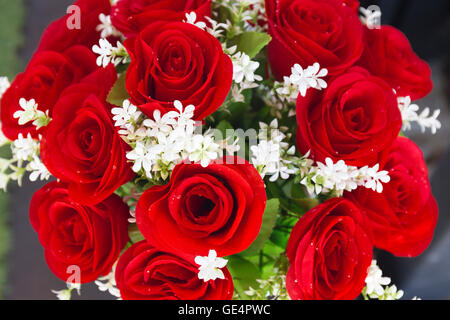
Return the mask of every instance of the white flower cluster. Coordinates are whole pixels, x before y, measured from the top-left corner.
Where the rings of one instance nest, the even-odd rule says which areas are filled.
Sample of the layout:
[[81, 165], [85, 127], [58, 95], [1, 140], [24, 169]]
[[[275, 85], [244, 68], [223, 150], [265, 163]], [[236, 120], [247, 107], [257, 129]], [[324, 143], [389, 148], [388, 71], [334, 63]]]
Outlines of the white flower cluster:
[[232, 61], [233, 65], [233, 79], [234, 83], [231, 90], [232, 97], [233, 101], [238, 102], [244, 102], [243, 90], [250, 89], [258, 87], [257, 81], [261, 81], [264, 79], [255, 73], [259, 66], [259, 62], [252, 61], [248, 55], [243, 52], [236, 52], [238, 46], [231, 46], [233, 47], [223, 49], [230, 57]]
[[381, 24], [381, 15], [382, 15], [380, 7], [376, 5], [372, 5], [367, 8], [360, 7], [360, 12], [362, 15], [360, 18], [361, 22], [367, 26], [367, 28], [372, 29], [376, 29], [380, 28]]
[[70, 300], [71, 298], [71, 294], [74, 289], [77, 291], [78, 295], [80, 295], [81, 285], [78, 283], [71, 283], [67, 282], [66, 285], [67, 285], [67, 289], [59, 290], [52, 290], [51, 289], [52, 293], [56, 294], [57, 299], [62, 300]]
[[288, 137], [278, 129], [278, 120], [274, 119], [270, 124], [270, 125], [260, 122], [260, 132], [258, 136], [259, 140], [258, 144], [250, 147], [251, 153], [251, 161], [263, 178], [267, 175], [271, 175], [269, 181], [273, 182], [280, 178], [286, 180], [288, 177], [296, 172], [291, 161], [287, 157], [295, 155], [295, 147], [288, 148], [289, 146], [286, 142], [282, 142]]
[[43, 180], [48, 180], [51, 175], [41, 160], [39, 156], [40, 145], [38, 140], [33, 140], [29, 133], [26, 138], [21, 134], [19, 134], [17, 139], [11, 143], [12, 155], [12, 159], [6, 159], [0, 158], [0, 189], [6, 190], [9, 181], [12, 180], [18, 181], [18, 184], [21, 185], [23, 177], [26, 172], [30, 173], [29, 177], [30, 181]]
[[5, 92], [10, 86], [10, 85], [9, 81], [7, 77], [0, 77], [0, 100]]
[[347, 166], [343, 160], [334, 163], [332, 159], [326, 158], [325, 163], [317, 162], [315, 166], [312, 160], [308, 159], [309, 153], [302, 158], [300, 174], [301, 183], [307, 187], [308, 192], [317, 194], [335, 191], [338, 195], [342, 195], [344, 191], [351, 191], [357, 189], [360, 185], [379, 193], [383, 192], [383, 183], [387, 183], [391, 180], [387, 171], [379, 171], [379, 163], [372, 167], [367, 166], [360, 168], [352, 166]]
[[206, 30], [206, 23], [201, 21], [197, 21], [197, 16], [195, 12], [193, 11], [194, 12], [186, 13], [186, 20], [183, 21], [186, 23], [188, 23], [194, 25], [203, 30]]
[[133, 105], [126, 99], [122, 108], [113, 108], [112, 112], [114, 116], [115, 125], [120, 127], [119, 133], [123, 138], [133, 148], [126, 157], [134, 163], [132, 168], [134, 172], [143, 174], [149, 179], [166, 179], [175, 165], [182, 161], [187, 160], [201, 163], [205, 168], [213, 160], [217, 159], [223, 152], [221, 147], [208, 132], [204, 134], [196, 133], [197, 129], [201, 129], [193, 119], [195, 107], [191, 105], [184, 107], [180, 101], [174, 101], [175, 111], [170, 111], [163, 115], [159, 110], [154, 110], [153, 119], [147, 118]]
[[48, 114], [48, 111], [44, 113], [44, 112], [38, 109], [38, 105], [34, 99], [28, 100], [22, 98], [19, 100], [19, 104], [22, 110], [16, 111], [13, 115], [14, 119], [18, 119], [18, 125], [23, 125], [33, 120], [33, 124], [38, 129], [47, 125], [51, 120]]
[[224, 273], [221, 269], [225, 267], [228, 262], [226, 259], [217, 257], [217, 252], [214, 250], [209, 250], [208, 256], [196, 256], [194, 262], [201, 267], [199, 267], [198, 278], [206, 283], [210, 280], [225, 279]]
[[287, 292], [285, 282], [286, 284], [286, 276], [277, 274], [269, 277], [268, 279], [258, 279], [256, 280], [260, 288], [256, 289], [251, 287], [247, 290], [243, 292], [253, 300], [291, 300]]
[[99, 55], [96, 62], [98, 66], [102, 67], [106, 67], [108, 64], [113, 63], [116, 67], [120, 64], [125, 64], [129, 62], [129, 56], [125, 48], [121, 42], [117, 40], [117, 45], [115, 48], [106, 38], [101, 38], [99, 41], [99, 45], [94, 45], [91, 50], [98, 55]]
[[407, 97], [398, 97], [398, 105], [401, 112], [403, 123], [403, 130], [411, 130], [411, 122], [416, 122], [420, 127], [423, 133], [427, 128], [431, 129], [432, 134], [436, 134], [437, 130], [441, 128], [441, 122], [437, 119], [440, 113], [439, 109], [435, 110], [431, 116], [430, 113], [430, 108], [425, 108], [419, 115], [419, 106], [415, 104], [411, 104], [411, 99], [408, 95]]
[[115, 37], [122, 37], [122, 35], [112, 24], [110, 15], [106, 15], [100, 12], [99, 16], [100, 24], [96, 27], [96, 31], [100, 33], [100, 37], [102, 38]]
[[117, 261], [113, 266], [112, 270], [111, 271], [108, 275], [101, 277], [100, 277], [96, 280], [95, 281], [96, 286], [97, 284], [99, 290], [103, 292], [107, 292], [113, 296], [119, 298], [121, 297], [119, 289], [117, 287], [115, 277], [115, 271], [117, 263]]
[[327, 85], [326, 81], [320, 78], [326, 77], [328, 74], [328, 70], [324, 68], [320, 69], [320, 64], [316, 62], [311, 66], [304, 69], [298, 64], [295, 64], [291, 69], [292, 74], [288, 77], [284, 77], [284, 83], [280, 86], [276, 84], [274, 85], [277, 87], [276, 91], [280, 98], [290, 103], [295, 102], [300, 92], [301, 97], [305, 97], [306, 93], [309, 88], [313, 88], [319, 90], [326, 89]]
[[216, 8], [213, 10], [213, 14], [217, 14], [221, 11], [217, 7], [226, 7], [232, 16], [233, 25], [230, 21], [227, 21], [227, 30], [230, 34], [230, 37], [249, 31], [266, 32], [267, 30], [267, 24], [263, 22], [266, 18], [265, 4], [264, 0], [219, 0], [212, 3]]
[[[12, 158], [8, 159], [0, 158], [0, 189], [6, 190], [8, 183], [12, 180], [17, 181], [21, 186], [23, 177], [27, 171], [30, 173], [29, 177], [30, 181], [43, 180], [48, 180], [51, 175], [39, 157], [40, 151], [40, 138], [36, 140], [31, 137], [30, 133], [25, 137], [20, 133], [15, 141], [10, 141], [0, 133], [0, 146], [10, 144], [12, 152]], [[17, 119], [20, 126], [32, 121], [32, 123], [38, 129], [47, 125], [51, 120], [47, 113], [38, 110], [38, 106], [34, 99], [28, 100], [21, 98], [18, 103], [22, 109], [14, 113], [13, 117]]]
[[365, 280], [366, 286], [363, 290], [363, 295], [365, 299], [372, 298], [370, 299], [387, 300], [398, 300], [402, 298], [404, 293], [402, 290], [397, 290], [396, 285], [388, 286], [391, 282], [391, 279], [388, 277], [382, 277], [382, 270], [378, 266], [376, 260], [373, 260], [371, 265], [368, 269], [368, 273]]

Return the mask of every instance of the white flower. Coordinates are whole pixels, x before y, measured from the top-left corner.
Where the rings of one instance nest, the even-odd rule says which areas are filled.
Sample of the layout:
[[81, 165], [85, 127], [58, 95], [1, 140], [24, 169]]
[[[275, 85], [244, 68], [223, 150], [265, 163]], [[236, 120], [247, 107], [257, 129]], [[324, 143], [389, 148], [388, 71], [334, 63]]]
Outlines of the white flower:
[[35, 125], [38, 129], [42, 127], [47, 125], [51, 120], [48, 115], [48, 111], [45, 113], [38, 109], [38, 105], [34, 99], [28, 101], [22, 97], [19, 101], [19, 105], [23, 110], [16, 111], [13, 115], [14, 118], [18, 118], [19, 125], [23, 125], [33, 120], [33, 125]]
[[206, 21], [207, 19], [211, 26], [212, 27], [206, 27], [206, 31], [212, 35], [216, 38], [218, 38], [222, 37], [222, 33], [227, 30], [228, 30], [229, 27], [230, 26], [224, 23], [219, 23], [215, 20], [209, 17], [205, 17]]
[[371, 265], [368, 269], [368, 273], [365, 280], [366, 286], [366, 294], [370, 295], [375, 294], [379, 296], [383, 295], [385, 289], [382, 287], [390, 284], [391, 280], [389, 277], [382, 277], [382, 273], [381, 269], [377, 265], [377, 261], [373, 259]]
[[218, 153], [221, 147], [216, 143], [215, 143], [213, 138], [209, 136], [199, 135], [195, 135], [187, 147], [187, 151], [189, 152], [189, 160], [195, 162], [200, 162], [203, 167], [207, 167], [212, 159], [213, 160], [218, 159]]
[[391, 285], [393, 286], [388, 287], [385, 292], [385, 299], [383, 300], [398, 300], [402, 298], [404, 294], [404, 291], [402, 290], [398, 290], [396, 286], [395, 285]]
[[362, 15], [361, 18], [362, 23], [366, 25], [368, 29], [375, 29], [380, 28], [381, 22], [381, 11], [379, 7], [375, 5], [372, 5], [367, 8], [360, 7], [360, 11]]
[[195, 12], [193, 11], [189, 13], [187, 13], [185, 14], [186, 18], [187, 19], [183, 22], [194, 25], [203, 30], [205, 30], [206, 26], [206, 23], [201, 21], [196, 22], [197, 18], [197, 16]]
[[122, 63], [126, 63], [128, 60], [128, 54], [125, 48], [121, 42], [117, 41], [116, 47], [112, 46], [112, 45], [107, 39], [101, 38], [99, 41], [99, 45], [94, 45], [91, 50], [98, 55], [96, 62], [99, 67], [106, 67], [109, 63], [113, 63], [116, 66]]
[[292, 84], [297, 87], [302, 97], [305, 97], [307, 89], [312, 88], [319, 90], [327, 88], [327, 83], [321, 78], [327, 76], [328, 70], [324, 68], [320, 69], [319, 63], [315, 63], [304, 70], [299, 64], [295, 64], [291, 69], [292, 73], [288, 81], [288, 85]]
[[60, 300], [71, 300], [71, 290], [67, 289], [62, 289], [64, 290], [51, 290], [52, 293], [56, 294], [57, 299]]
[[36, 156], [34, 156], [32, 161], [28, 164], [27, 170], [31, 172], [29, 178], [31, 182], [37, 181], [38, 177], [41, 180], [47, 180], [50, 178], [51, 174], [42, 162], [40, 158]]
[[411, 104], [411, 99], [408, 95], [407, 97], [398, 97], [398, 105], [402, 115], [403, 125], [403, 129], [407, 130], [411, 129], [411, 122], [417, 122], [423, 133], [427, 128], [431, 129], [432, 134], [436, 134], [437, 130], [441, 128], [441, 122], [437, 119], [440, 113], [439, 109], [435, 110], [431, 116], [430, 114], [431, 112], [429, 108], [425, 108], [419, 115], [419, 106], [415, 104]]
[[151, 172], [152, 161], [152, 157], [150, 152], [149, 152], [144, 144], [140, 142], [137, 142], [136, 146], [134, 149], [127, 153], [126, 157], [130, 160], [134, 161], [134, 165], [132, 166], [132, 170], [137, 173], [138, 172], [142, 169], [147, 173]]
[[172, 130], [172, 126], [176, 123], [173, 118], [172, 119], [168, 113], [167, 113], [161, 117], [161, 113], [159, 110], [155, 110], [153, 114], [153, 121], [152, 119], [148, 119], [144, 120], [143, 125], [148, 128], [147, 134], [150, 136], [154, 136], [156, 137], [159, 132], [161, 132], [167, 134]]
[[0, 77], [0, 101], [4, 93], [10, 86], [10, 85], [9, 81], [7, 77]]
[[360, 173], [360, 177], [361, 175], [365, 180], [364, 186], [368, 189], [371, 189], [376, 192], [381, 193], [383, 192], [383, 184], [381, 183], [388, 183], [390, 180], [389, 172], [387, 171], [378, 171], [379, 169], [379, 164], [376, 164], [375, 166], [371, 168], [367, 167], [367, 166], [360, 169], [359, 168]]
[[233, 68], [233, 79], [236, 83], [240, 83], [244, 81], [244, 79], [249, 82], [254, 82], [255, 80], [260, 81], [263, 79], [259, 76], [255, 75], [255, 71], [259, 68], [259, 63], [255, 61], [252, 61], [248, 55], [242, 52], [238, 52], [232, 56]]
[[131, 218], [128, 218], [128, 222], [132, 224], [135, 223], [136, 223], [135, 212], [134, 210], [130, 210], [130, 213], [129, 211]]
[[107, 38], [111, 36], [116, 37], [120, 37], [121, 33], [112, 25], [110, 15], [106, 15], [100, 12], [99, 17], [100, 23], [96, 28], [96, 32], [101, 32], [100, 37], [103, 38]]
[[220, 142], [219, 145], [220, 148], [225, 151], [225, 153], [229, 155], [233, 155], [240, 150], [240, 145], [238, 145], [239, 139], [240, 138], [236, 138], [233, 143], [229, 144], [229, 141], [231, 137], [228, 137]]
[[106, 39], [101, 38], [100, 40], [99, 38], [99, 45], [95, 45], [92, 47], [92, 51], [100, 56], [97, 59], [97, 65], [99, 66], [106, 67], [112, 60], [112, 53], [114, 48], [108, 40]]
[[28, 101], [26, 99], [22, 98], [19, 101], [19, 105], [23, 110], [16, 111], [13, 115], [14, 118], [19, 119], [18, 121], [19, 125], [23, 125], [33, 120], [34, 120], [38, 105], [34, 99], [32, 99]]
[[31, 159], [38, 153], [39, 147], [39, 146], [37, 141], [32, 139], [32, 138], [29, 132], [27, 136], [25, 139], [21, 133], [19, 133], [18, 138], [13, 142], [12, 149], [14, 158], [18, 160], [26, 161]]
[[76, 283], [66, 283], [68, 289], [58, 290], [51, 290], [52, 293], [56, 294], [57, 298], [60, 300], [70, 300], [71, 298], [71, 293], [75, 288], [77, 291], [78, 295], [80, 295], [80, 284]]
[[122, 108], [118, 107], [112, 108], [111, 112], [114, 116], [113, 115], [113, 119], [115, 122], [115, 126], [121, 127], [126, 125], [130, 123], [130, 121], [135, 121], [139, 118], [142, 113], [136, 109], [138, 108], [129, 102], [128, 98], [127, 100], [124, 100]]
[[221, 279], [225, 279], [224, 273], [221, 269], [225, 267], [228, 261], [222, 258], [218, 258], [215, 250], [209, 250], [208, 256], [196, 256], [194, 260], [196, 264], [200, 265], [199, 270], [198, 277], [200, 280], [204, 280], [204, 282], [208, 282], [210, 280], [216, 280], [217, 278]]
[[250, 147], [252, 154], [252, 163], [256, 168], [264, 166], [266, 169], [266, 171], [270, 171], [275, 170], [280, 160], [280, 148], [279, 144], [275, 143], [272, 141], [262, 140], [255, 146]]
[[305, 185], [310, 193], [315, 192], [316, 194], [329, 192], [333, 190], [337, 191], [338, 195], [342, 195], [344, 191], [351, 191], [357, 189], [360, 185], [379, 193], [383, 192], [383, 183], [387, 183], [391, 180], [388, 171], [379, 171], [379, 165], [377, 164], [373, 167], [366, 166], [361, 168], [346, 165], [344, 161], [340, 160], [334, 163], [331, 158], [326, 158], [325, 163], [317, 162], [315, 167], [311, 162], [304, 162], [304, 168], [299, 168], [301, 180], [301, 184]]
[[115, 263], [111, 271], [108, 275], [101, 277], [94, 281], [100, 291], [104, 292], [108, 291], [110, 294], [118, 298], [120, 298], [120, 292], [116, 286], [115, 275], [115, 271], [116, 265]]

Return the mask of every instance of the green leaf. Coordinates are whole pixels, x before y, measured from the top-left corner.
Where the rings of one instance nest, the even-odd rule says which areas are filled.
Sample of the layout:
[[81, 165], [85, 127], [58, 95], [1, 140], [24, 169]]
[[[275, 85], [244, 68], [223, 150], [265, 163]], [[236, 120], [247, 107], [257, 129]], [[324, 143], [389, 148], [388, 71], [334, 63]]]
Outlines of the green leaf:
[[131, 241], [134, 243], [138, 242], [145, 239], [138, 228], [137, 225], [133, 224], [129, 224], [128, 230], [128, 234]]
[[280, 201], [277, 199], [271, 199], [267, 201], [266, 209], [264, 213], [263, 218], [261, 229], [255, 241], [251, 244], [249, 248], [241, 253], [244, 255], [253, 255], [259, 253], [257, 252], [263, 249], [267, 241], [270, 237], [277, 220], [278, 215], [280, 208]]
[[124, 100], [128, 99], [129, 95], [126, 89], [125, 84], [125, 74], [121, 74], [121, 75], [118, 79], [109, 93], [107, 98], [107, 102], [118, 106], [122, 106]]
[[261, 277], [259, 269], [252, 263], [246, 259], [237, 255], [227, 257], [228, 261], [227, 266], [232, 276], [236, 292], [238, 293], [241, 299], [249, 299], [249, 297], [243, 292], [247, 290], [251, 287], [257, 289], [259, 286], [256, 280]]
[[237, 45], [237, 50], [245, 53], [251, 58], [255, 57], [271, 40], [270, 35], [260, 32], [243, 32], [231, 40], [233, 44]]

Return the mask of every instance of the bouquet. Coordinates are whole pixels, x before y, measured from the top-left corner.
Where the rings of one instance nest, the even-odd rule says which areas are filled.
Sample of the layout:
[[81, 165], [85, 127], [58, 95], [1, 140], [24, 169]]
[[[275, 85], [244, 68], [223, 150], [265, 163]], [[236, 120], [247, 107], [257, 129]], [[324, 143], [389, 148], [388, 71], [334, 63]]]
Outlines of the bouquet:
[[414, 53], [407, 38], [399, 30], [379, 23], [381, 14], [378, 7], [360, 8], [358, 0], [78, 0], [69, 8], [66, 15], [48, 26], [27, 68], [10, 83], [1, 78], [1, 144], [11, 146], [11, 158], [1, 159], [0, 184], [4, 190], [12, 179], [20, 185], [23, 178], [51, 181], [35, 193], [29, 207], [29, 219], [42, 244], [49, 269], [69, 287], [55, 292], [60, 299], [69, 299], [74, 289], [80, 293], [80, 284], [95, 282], [101, 290], [121, 299], [328, 299], [400, 299], [404, 294], [383, 275], [372, 255], [376, 247], [400, 257], [418, 257], [431, 242], [439, 211], [431, 191], [427, 169], [421, 150], [403, 134], [413, 122], [434, 133], [440, 126], [438, 112], [422, 111], [412, 102], [425, 96], [432, 90], [430, 67]]

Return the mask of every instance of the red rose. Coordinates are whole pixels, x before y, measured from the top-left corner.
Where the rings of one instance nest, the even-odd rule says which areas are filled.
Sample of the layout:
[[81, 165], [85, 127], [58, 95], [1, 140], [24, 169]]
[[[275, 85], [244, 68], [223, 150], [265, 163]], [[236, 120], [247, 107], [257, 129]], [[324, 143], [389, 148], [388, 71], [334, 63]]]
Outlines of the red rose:
[[105, 101], [106, 96], [117, 78], [115, 69], [113, 65], [109, 65], [106, 69], [101, 69], [84, 79], [82, 83], [72, 86], [65, 90], [53, 109], [53, 117], [46, 129], [41, 145], [41, 154], [43, 163], [54, 176], [68, 183], [70, 196], [76, 201], [85, 204], [94, 204], [103, 200], [113, 193], [117, 188], [131, 179], [133, 174], [126, 158], [127, 145], [121, 138], [113, 124], [111, 112], [112, 105]]
[[[51, 50], [61, 52], [68, 48], [78, 44], [85, 46], [91, 49], [94, 44], [98, 44], [100, 37], [100, 32], [95, 29], [100, 24], [99, 15], [102, 13], [106, 15], [110, 15], [111, 7], [110, 0], [78, 0], [72, 5], [79, 8], [79, 11], [71, 11], [66, 15], [50, 24], [46, 29], [43, 34], [36, 52], [47, 50]], [[75, 16], [80, 13], [79, 20]], [[79, 21], [79, 25], [75, 24]]]
[[10, 87], [5, 93], [1, 101], [1, 115], [2, 129], [6, 137], [12, 140], [17, 139], [18, 134], [21, 133], [25, 136], [30, 132], [33, 137], [37, 137], [36, 127], [30, 122], [24, 125], [18, 125], [18, 119], [13, 117], [15, 111], [22, 110], [19, 105], [19, 101], [22, 97], [28, 100], [33, 99], [38, 103], [39, 110], [46, 112], [47, 110], [51, 118], [53, 107], [62, 91], [70, 85], [78, 82], [84, 77], [97, 69], [96, 61], [96, 57], [90, 49], [82, 46], [76, 45], [60, 53], [53, 51], [42, 51], [38, 53], [33, 57], [24, 73], [18, 75], [12, 83]]
[[67, 281], [69, 277], [76, 276], [74, 267], [79, 268], [81, 284], [93, 281], [99, 277], [108, 274], [128, 240], [128, 223], [129, 209], [118, 196], [113, 195], [96, 205], [87, 206], [76, 203], [69, 197], [66, 183], [51, 182], [34, 194], [30, 206], [30, 219], [32, 226], [38, 234], [40, 242], [45, 250], [45, 257], [49, 267], [54, 274], [63, 281]]
[[186, 19], [186, 13], [195, 12], [197, 17], [197, 21], [207, 21], [203, 18], [206, 16], [211, 17], [211, 0], [120, 0], [112, 7], [111, 20], [113, 25], [127, 37], [133, 36], [143, 29], [151, 23], [163, 20], [182, 21]]
[[374, 235], [374, 245], [388, 251], [397, 256], [413, 257], [422, 253], [428, 246], [432, 239], [438, 216], [438, 207], [432, 194], [428, 178], [428, 171], [421, 151], [413, 142], [405, 138], [399, 137], [391, 148], [383, 169], [389, 171], [391, 181], [383, 186], [385, 191], [381, 194], [365, 188], [360, 188], [353, 192], [344, 194], [346, 198], [350, 199], [360, 207], [362, 211], [366, 213], [369, 218]]
[[367, 270], [371, 263], [373, 246], [368, 230], [366, 218], [352, 202], [341, 198], [333, 198], [307, 212], [298, 222], [293, 229], [287, 247], [287, 254], [290, 264], [286, 279], [286, 287], [291, 298], [305, 300], [348, 300], [355, 299], [361, 292], [365, 285], [365, 279], [367, 275]]
[[231, 87], [233, 70], [231, 59], [223, 52], [220, 42], [210, 34], [191, 24], [180, 22], [157, 22], [148, 26], [137, 36], [126, 40], [125, 45], [131, 57], [131, 62], [126, 75], [126, 87], [133, 104], [138, 105], [147, 116], [153, 117], [154, 104], [158, 103], [167, 110], [174, 110], [173, 101], [178, 99], [185, 105], [193, 104], [196, 108], [195, 113], [195, 119], [202, 119], [214, 112], [225, 100]]
[[341, 0], [342, 4], [349, 7], [355, 11], [356, 13], [360, 13], [359, 12], [360, 3], [359, 0]]
[[336, 75], [344, 71], [355, 63], [361, 56], [363, 49], [363, 29], [355, 10], [342, 4], [342, 0], [266, 0], [266, 8], [269, 25], [269, 32], [273, 39], [268, 46], [268, 57], [272, 72], [278, 80], [290, 75], [293, 64], [299, 64], [305, 68], [317, 62], [324, 68], [328, 69], [330, 75]]
[[[136, 214], [137, 225], [145, 238], [158, 247], [170, 252], [188, 256], [207, 255], [210, 249], [216, 250], [219, 257], [230, 255], [246, 250], [257, 236], [260, 230], [266, 203], [266, 196], [264, 182], [254, 167], [246, 161], [242, 164], [237, 164], [240, 159], [233, 157], [228, 157], [220, 161], [211, 163], [205, 168], [198, 164], [191, 164], [181, 163], [174, 168], [170, 181], [166, 186], [155, 186], [145, 191], [137, 203]], [[218, 162], [227, 162], [222, 165]]]
[[117, 286], [120, 291], [122, 299], [127, 300], [231, 300], [234, 288], [231, 276], [227, 268], [220, 269], [224, 272], [225, 279], [218, 279], [205, 282], [198, 278], [198, 266], [175, 255], [157, 249], [145, 241], [140, 241], [129, 248], [122, 254], [118, 262], [115, 273]]
[[297, 120], [299, 126], [297, 132], [297, 143], [299, 150], [303, 154], [310, 150], [314, 159], [322, 162], [328, 157], [335, 161], [344, 160], [346, 164], [360, 167], [378, 163], [379, 156], [390, 146], [399, 134], [402, 124], [402, 120], [396, 98], [390, 86], [381, 79], [370, 75], [366, 70], [358, 67], [353, 67], [340, 76], [330, 80], [326, 91], [309, 90], [304, 98], [299, 96], [297, 102]]
[[431, 92], [433, 85], [431, 79], [431, 70], [427, 63], [419, 58], [412, 49], [409, 41], [405, 35], [400, 31], [390, 26], [383, 26], [379, 29], [365, 29], [366, 46], [362, 56], [358, 64], [366, 68], [373, 74], [382, 78], [396, 90], [398, 96], [410, 96], [413, 101], [422, 98]]

